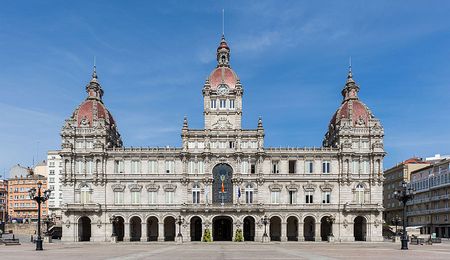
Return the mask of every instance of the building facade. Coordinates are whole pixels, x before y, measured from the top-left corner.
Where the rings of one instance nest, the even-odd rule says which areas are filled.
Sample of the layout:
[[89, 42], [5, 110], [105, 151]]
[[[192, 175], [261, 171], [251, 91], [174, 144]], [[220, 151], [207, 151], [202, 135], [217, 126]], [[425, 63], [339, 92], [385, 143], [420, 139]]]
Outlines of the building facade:
[[59, 220], [61, 217], [62, 193], [60, 178], [61, 178], [61, 171], [62, 167], [61, 158], [59, 155], [59, 151], [49, 151], [47, 155], [47, 171], [46, 176], [47, 174], [48, 189], [52, 191], [48, 200], [48, 208], [49, 214]]
[[450, 211], [449, 203], [450, 197], [450, 159], [446, 159], [435, 163], [427, 167], [415, 171], [411, 173], [411, 181], [409, 185], [416, 191], [415, 198], [407, 203], [407, 210], [408, 226], [415, 226], [420, 227], [422, 234], [431, 234], [435, 233], [437, 237], [450, 237], [450, 219], [449, 221]]
[[402, 181], [410, 182], [410, 177], [412, 172], [416, 170], [421, 169], [430, 165], [430, 162], [425, 161], [421, 158], [415, 158], [411, 158], [399, 163], [393, 167], [384, 171], [383, 206], [384, 204], [384, 219], [386, 223], [391, 224], [393, 219], [398, 217], [398, 218], [402, 219], [403, 213], [403, 204], [394, 197], [394, 191], [402, 189]]
[[[63, 241], [109, 241], [114, 231], [119, 241], [172, 241], [180, 231], [185, 241], [198, 241], [209, 231], [214, 241], [230, 241], [241, 231], [245, 241], [261, 241], [265, 230], [272, 241], [322, 241], [332, 232], [336, 241], [382, 241], [382, 231], [383, 143], [384, 132], [381, 123], [358, 97], [359, 87], [355, 82], [350, 68], [342, 94], [344, 99], [330, 122], [321, 148], [273, 148], [264, 146], [265, 129], [261, 118], [255, 121], [255, 129], [242, 129], [244, 87], [236, 73], [230, 66], [230, 48], [223, 36], [217, 51], [217, 65], [209, 75], [201, 90], [204, 104], [204, 127], [200, 129], [190, 128], [186, 117], [183, 122], [181, 132], [181, 147], [172, 148], [124, 147], [115, 121], [103, 102], [103, 92], [94, 67], [92, 78], [86, 87], [87, 97], [67, 120], [61, 131], [62, 147], [59, 152], [62, 164], [61, 178], [63, 198], [62, 213]], [[178, 216], [183, 220], [178, 231]], [[264, 224], [263, 217], [269, 220]]]
[[[28, 191], [32, 188], [37, 188], [38, 181], [42, 183], [42, 192], [47, 189], [47, 180], [45, 176], [34, 174], [29, 174], [25, 175], [15, 176], [8, 180], [8, 217], [10, 222], [18, 222], [33, 221], [37, 220], [38, 216], [38, 205], [34, 200], [30, 200]], [[41, 216], [47, 216], [48, 212], [47, 201], [41, 204]]]
[[8, 181], [6, 180], [0, 179], [0, 223], [5, 222], [7, 221], [8, 203], [7, 204], [8, 196]]

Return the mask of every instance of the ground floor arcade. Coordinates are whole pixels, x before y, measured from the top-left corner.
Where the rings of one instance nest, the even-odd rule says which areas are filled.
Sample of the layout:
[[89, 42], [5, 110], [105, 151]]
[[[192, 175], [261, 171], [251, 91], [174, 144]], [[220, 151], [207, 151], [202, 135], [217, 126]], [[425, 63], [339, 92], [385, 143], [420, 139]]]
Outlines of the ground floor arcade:
[[[70, 241], [109, 241], [113, 235], [117, 237], [117, 241], [139, 241], [143, 242], [162, 241], [175, 241], [180, 234], [184, 241], [201, 241], [208, 231], [212, 241], [231, 241], [235, 240], [238, 229], [242, 234], [244, 241], [261, 241], [266, 233], [269, 241], [327, 241], [329, 236], [333, 235], [335, 241], [378, 241], [382, 240], [380, 223], [376, 216], [368, 214], [343, 215], [321, 214], [256, 214], [228, 214], [224, 213], [216, 214], [188, 214], [184, 213], [178, 214], [124, 214], [116, 213], [104, 218], [104, 222], [100, 221], [103, 215], [74, 215], [72, 224], [68, 220], [63, 229], [63, 240]], [[267, 216], [267, 221], [264, 221], [264, 216]], [[182, 221], [178, 222], [180, 217]]]

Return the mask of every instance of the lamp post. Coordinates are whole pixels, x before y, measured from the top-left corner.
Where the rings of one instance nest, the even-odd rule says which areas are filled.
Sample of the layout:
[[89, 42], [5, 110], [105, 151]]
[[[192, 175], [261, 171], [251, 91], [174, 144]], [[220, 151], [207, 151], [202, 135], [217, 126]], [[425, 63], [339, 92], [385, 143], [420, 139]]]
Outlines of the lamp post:
[[182, 238], [181, 227], [181, 226], [184, 222], [185, 221], [184, 218], [181, 217], [181, 215], [179, 215], [177, 221], [177, 223], [179, 227], [179, 231], [177, 236], [178, 238]]
[[414, 195], [414, 190], [410, 187], [408, 187], [408, 182], [404, 181], [403, 180], [401, 189], [399, 190], [394, 191], [394, 197], [398, 200], [403, 203], [403, 218], [402, 222], [403, 226], [403, 230], [401, 240], [401, 249], [403, 250], [407, 250], [408, 248], [408, 240], [406, 228], [407, 224], [407, 220], [406, 211], [407, 207], [406, 206], [408, 201], [413, 199]]
[[268, 236], [267, 231], [267, 225], [269, 222], [269, 220], [267, 216], [265, 215], [264, 215], [261, 220], [261, 222], [264, 226], [263, 243], [265, 240], [265, 238], [266, 240]]
[[38, 188], [37, 192], [35, 188], [30, 189], [29, 191], [29, 195], [30, 199], [35, 200], [38, 204], [38, 229], [37, 234], [38, 236], [36, 242], [36, 250], [39, 251], [43, 250], [42, 244], [41, 231], [41, 203], [45, 202], [49, 198], [51, 191], [49, 190], [45, 190], [42, 195], [42, 192], [41, 194], [42, 183], [38, 182]]
[[331, 215], [327, 217], [326, 220], [329, 223], [330, 227], [330, 232], [329, 236], [333, 237], [334, 236], [333, 234], [333, 230], [332, 226], [335, 221], [335, 217]]
[[397, 215], [391, 219], [391, 224], [394, 225], [395, 225], [395, 235], [396, 237], [398, 233], [398, 229], [397, 228], [400, 223], [401, 220], [399, 216]]

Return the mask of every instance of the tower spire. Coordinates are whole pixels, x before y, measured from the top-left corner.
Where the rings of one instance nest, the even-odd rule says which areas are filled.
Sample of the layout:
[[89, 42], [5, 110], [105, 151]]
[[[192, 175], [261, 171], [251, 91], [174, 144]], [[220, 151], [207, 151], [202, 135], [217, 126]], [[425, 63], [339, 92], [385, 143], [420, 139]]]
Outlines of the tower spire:
[[94, 55], [94, 64], [92, 73], [92, 77], [90, 81], [87, 85], [86, 87], [86, 91], [88, 94], [88, 99], [94, 99], [101, 100], [103, 95], [103, 91], [98, 81], [98, 78], [96, 70], [96, 59]]
[[344, 101], [351, 99], [358, 99], [358, 97], [357, 95], [359, 91], [359, 87], [353, 79], [352, 70], [352, 64], [351, 57], [349, 57], [349, 66], [347, 78], [345, 86], [343, 90], [342, 89], [342, 94], [344, 98]]

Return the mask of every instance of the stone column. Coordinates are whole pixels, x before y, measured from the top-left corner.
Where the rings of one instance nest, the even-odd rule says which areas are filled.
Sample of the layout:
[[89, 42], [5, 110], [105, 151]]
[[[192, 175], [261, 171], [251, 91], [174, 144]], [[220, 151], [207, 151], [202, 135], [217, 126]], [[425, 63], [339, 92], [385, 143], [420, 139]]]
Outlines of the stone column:
[[298, 241], [304, 241], [304, 223], [302, 222], [298, 222]]
[[321, 222], [319, 221], [320, 222], [316, 222], [315, 225], [315, 240], [316, 242], [321, 241], [321, 236], [320, 232], [321, 228]]
[[147, 240], [147, 224], [148, 223], [144, 222], [142, 223], [141, 224], [141, 236], [140, 241], [142, 242], [146, 242]]
[[281, 242], [286, 242], [287, 240], [287, 223], [285, 222], [281, 222], [281, 234], [280, 238]]
[[165, 241], [164, 238], [164, 222], [158, 222], [158, 241]]
[[125, 242], [129, 242], [130, 240], [130, 226], [129, 222], [125, 222], [124, 225], [124, 236], [123, 241]]
[[191, 241], [190, 230], [190, 224], [191, 223], [187, 222], [186, 223], [182, 225], [182, 229], [183, 231], [182, 233], [183, 237], [183, 241]]

